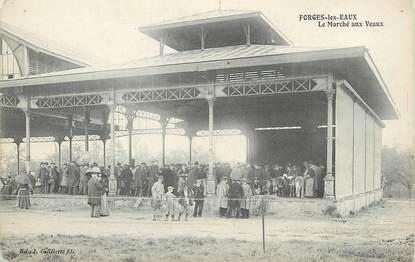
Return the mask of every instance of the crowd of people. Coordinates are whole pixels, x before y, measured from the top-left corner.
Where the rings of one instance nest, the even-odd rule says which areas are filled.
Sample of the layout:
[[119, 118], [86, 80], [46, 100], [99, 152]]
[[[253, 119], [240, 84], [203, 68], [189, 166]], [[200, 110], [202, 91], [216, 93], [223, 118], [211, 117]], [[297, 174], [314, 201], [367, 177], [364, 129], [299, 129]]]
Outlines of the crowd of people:
[[[233, 167], [228, 163], [216, 163], [213, 170], [220, 217], [235, 217], [249, 218], [250, 203], [252, 195], [273, 195], [283, 197], [323, 197], [323, 185], [324, 167], [317, 165], [311, 161], [305, 161], [302, 166], [288, 163], [285, 167], [277, 164], [271, 165], [249, 164], [236, 163]], [[197, 162], [184, 164], [173, 164], [159, 168], [158, 160], [154, 160], [148, 165], [143, 162], [134, 167], [125, 164], [117, 163], [114, 174], [117, 182], [116, 194], [122, 196], [151, 197], [155, 220], [161, 216], [162, 209], [166, 210], [166, 219], [171, 218], [180, 220], [182, 214], [187, 219], [192, 205], [194, 217], [201, 216], [203, 212], [204, 198], [207, 192], [207, 182], [208, 166]], [[19, 183], [14, 179], [10, 177], [0, 180], [3, 184], [3, 191], [8, 191], [10, 195], [21, 190], [28, 193], [33, 191], [43, 194], [55, 193], [88, 195], [88, 203], [92, 208], [91, 216], [96, 217], [109, 214], [106, 197], [108, 193], [109, 178], [111, 167], [98, 167], [98, 163], [86, 164], [79, 164], [73, 161], [59, 169], [54, 163], [42, 162], [36, 173], [24, 174]]]

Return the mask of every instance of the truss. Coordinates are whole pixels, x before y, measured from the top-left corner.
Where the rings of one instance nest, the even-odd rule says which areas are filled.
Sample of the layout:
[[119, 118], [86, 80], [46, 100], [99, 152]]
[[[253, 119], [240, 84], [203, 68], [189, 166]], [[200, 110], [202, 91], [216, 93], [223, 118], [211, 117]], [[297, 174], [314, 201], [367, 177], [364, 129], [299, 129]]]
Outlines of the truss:
[[127, 103], [151, 102], [160, 101], [184, 100], [200, 98], [198, 97], [201, 92], [197, 87], [177, 87], [179, 88], [166, 89], [144, 90], [137, 91], [127, 92], [122, 95], [122, 100]]
[[285, 93], [295, 93], [317, 91], [321, 91], [320, 84], [319, 86], [320, 81], [316, 79], [308, 78], [303, 79], [278, 79], [268, 80], [254, 81], [251, 83], [248, 81], [234, 83], [230, 82], [219, 85], [222, 87], [222, 92], [227, 96], [240, 96], [263, 95], [271, 95]]
[[104, 100], [104, 99], [101, 95], [97, 94], [90, 94], [88, 95], [65, 96], [48, 97], [42, 98], [37, 98], [37, 100], [34, 104], [39, 108], [60, 108], [64, 107], [85, 106], [98, 105], [103, 104]]
[[17, 96], [11, 95], [1, 95], [0, 98], [0, 106], [5, 107], [16, 107], [19, 103], [20, 102]]

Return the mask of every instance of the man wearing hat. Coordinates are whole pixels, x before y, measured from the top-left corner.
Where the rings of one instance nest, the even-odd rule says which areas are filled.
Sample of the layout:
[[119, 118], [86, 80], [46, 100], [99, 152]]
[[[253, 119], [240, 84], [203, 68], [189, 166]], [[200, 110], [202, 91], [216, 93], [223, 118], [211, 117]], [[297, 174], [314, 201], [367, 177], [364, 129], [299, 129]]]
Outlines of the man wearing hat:
[[50, 162], [49, 175], [48, 187], [49, 193], [56, 193], [58, 188], [57, 184], [58, 184], [59, 171], [58, 170], [54, 162], [53, 162], [51, 164]]
[[47, 167], [48, 163], [46, 162], [41, 162], [40, 165], [39, 173], [38, 174], [38, 178], [40, 179], [41, 187], [41, 193], [48, 193], [49, 172], [49, 171]]
[[[123, 168], [122, 169], [122, 165], [119, 161], [116, 165], [114, 172], [115, 172], [114, 175], [116, 179], [117, 183], [117, 194], [120, 194], [121, 192], [121, 175]], [[110, 170], [112, 169], [110, 168], [109, 168]]]
[[87, 194], [87, 186], [89, 178], [88, 177], [86, 174], [86, 173], [89, 168], [89, 164], [87, 163], [80, 167], [80, 181], [79, 188], [80, 194], [85, 195]]
[[229, 186], [227, 182], [227, 178], [226, 176], [222, 176], [221, 181], [218, 185], [217, 188], [217, 198], [218, 202], [219, 210], [220, 217], [225, 217], [228, 206], [228, 200], [227, 196], [228, 194]]
[[156, 221], [156, 218], [160, 216], [160, 212], [163, 196], [164, 198], [165, 191], [164, 186], [162, 182], [163, 181], [163, 177], [159, 175], [158, 179], [153, 185], [151, 189], [152, 200], [151, 205], [153, 209], [153, 221]]
[[234, 180], [229, 187], [228, 196], [229, 197], [228, 204], [228, 209], [227, 216], [228, 218], [232, 217], [232, 216], [235, 211], [236, 218], [240, 218], [240, 210], [241, 200], [244, 194], [242, 186], [238, 180]]
[[247, 178], [242, 178], [241, 180], [242, 184], [243, 194], [243, 199], [241, 202], [240, 208], [241, 210], [242, 218], [248, 219], [249, 217], [249, 213], [251, 202], [252, 194], [253, 196], [252, 191], [250, 186], [247, 182]]
[[101, 216], [101, 198], [104, 188], [104, 187], [99, 180], [98, 176], [101, 172], [99, 168], [98, 167], [94, 167], [90, 169], [89, 169], [87, 174], [91, 175], [91, 179], [89, 179], [88, 184], [88, 203], [91, 207], [91, 217], [93, 217], [97, 218]]
[[[157, 180], [160, 174], [158, 165], [158, 161], [156, 160], [152, 160], [149, 169], [149, 185], [153, 185]], [[149, 198], [151, 192], [149, 190], [148, 195]]]

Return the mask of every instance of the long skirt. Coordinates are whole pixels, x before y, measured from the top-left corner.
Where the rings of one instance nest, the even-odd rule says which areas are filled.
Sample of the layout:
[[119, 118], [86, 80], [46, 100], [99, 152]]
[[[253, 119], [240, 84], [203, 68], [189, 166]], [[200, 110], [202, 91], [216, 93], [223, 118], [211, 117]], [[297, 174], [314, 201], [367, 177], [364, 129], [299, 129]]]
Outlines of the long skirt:
[[17, 200], [18, 202], [18, 207], [27, 209], [32, 206], [31, 205], [30, 201], [29, 194], [28, 190], [24, 188], [18, 190]]
[[101, 215], [101, 205], [91, 205], [91, 217], [99, 218]]
[[104, 216], [109, 216], [110, 214], [108, 204], [108, 198], [106, 194], [104, 194], [101, 198], [101, 214], [99, 215]]

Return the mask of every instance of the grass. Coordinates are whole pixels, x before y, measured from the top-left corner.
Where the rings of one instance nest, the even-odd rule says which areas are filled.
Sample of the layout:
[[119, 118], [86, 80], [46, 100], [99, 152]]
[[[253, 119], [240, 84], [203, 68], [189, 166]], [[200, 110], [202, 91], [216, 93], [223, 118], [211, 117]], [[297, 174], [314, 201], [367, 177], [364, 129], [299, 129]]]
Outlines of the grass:
[[[412, 261], [414, 253], [414, 238], [411, 234], [405, 239], [361, 243], [357, 244], [308, 241], [267, 242], [267, 251], [263, 254], [261, 242], [251, 242], [242, 240], [187, 237], [183, 237], [152, 239], [128, 238], [120, 236], [108, 237], [91, 237], [83, 235], [70, 236], [66, 235], [43, 235], [22, 239], [14, 237], [0, 240], [0, 249], [4, 258], [10, 261], [31, 261], [35, 262], [58, 261], [89, 261], [93, 262], [104, 261], [119, 261], [126, 262], [143, 261], [147, 262], [178, 261], [184, 262], [189, 261], [203, 262], [208, 261], [332, 261]], [[74, 250], [76, 254], [68, 255], [39, 254], [33, 255], [19, 254], [20, 248], [35, 249], [39, 250], [45, 247], [59, 249], [69, 248]]]

